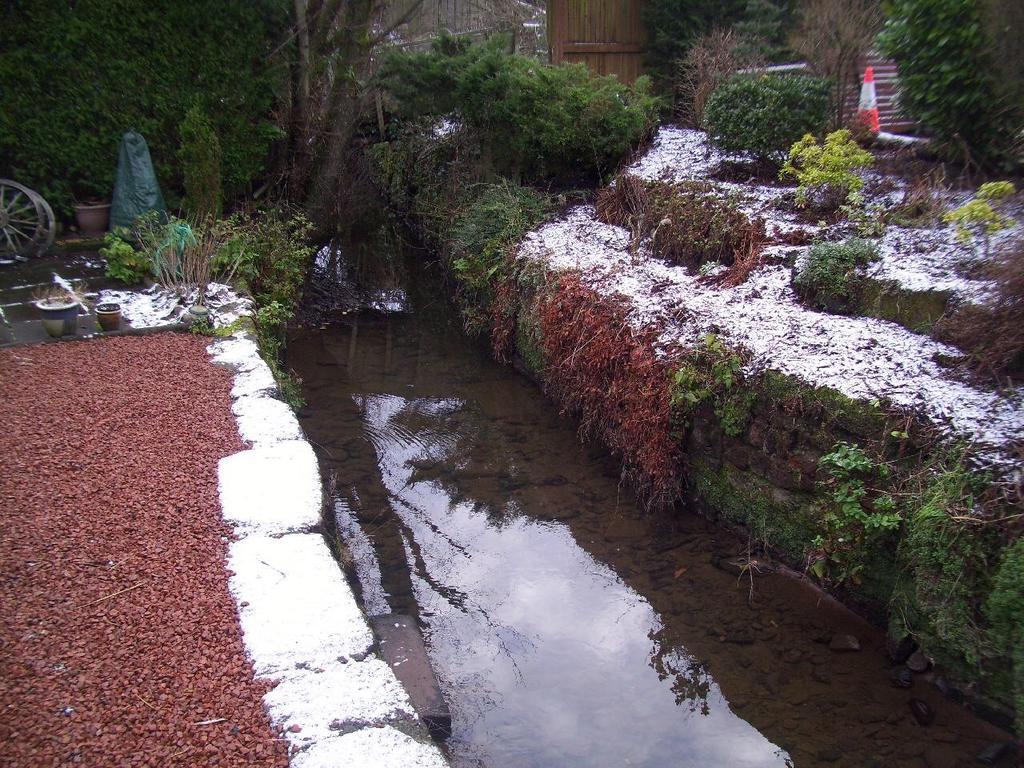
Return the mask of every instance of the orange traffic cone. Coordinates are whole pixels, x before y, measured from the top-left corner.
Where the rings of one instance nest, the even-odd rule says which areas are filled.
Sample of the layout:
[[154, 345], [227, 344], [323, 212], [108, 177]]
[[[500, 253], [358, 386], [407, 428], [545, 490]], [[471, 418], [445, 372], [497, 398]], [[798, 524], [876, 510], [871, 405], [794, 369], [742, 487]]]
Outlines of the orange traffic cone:
[[880, 122], [874, 78], [873, 67], [869, 65], [865, 69], [860, 96], [858, 114], [866, 124], [870, 125], [872, 131], [876, 133], [880, 132]]

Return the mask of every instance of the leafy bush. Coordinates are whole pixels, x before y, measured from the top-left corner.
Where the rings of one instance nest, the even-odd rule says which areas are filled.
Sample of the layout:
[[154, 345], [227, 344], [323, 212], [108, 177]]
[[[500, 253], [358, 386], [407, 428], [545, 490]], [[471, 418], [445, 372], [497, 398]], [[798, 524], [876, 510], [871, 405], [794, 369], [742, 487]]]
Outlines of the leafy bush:
[[907, 114], [919, 120], [950, 156], [968, 160], [995, 161], [1009, 141], [1001, 118], [1006, 105], [1000, 98], [987, 52], [991, 50], [976, 0], [894, 0], [886, 5], [887, 19], [880, 40], [882, 51], [898, 61], [900, 69], [900, 104]]
[[811, 76], [766, 74], [757, 76], [735, 75], [714, 91], [708, 103], [704, 117], [705, 126], [715, 144], [725, 151], [750, 152], [763, 161], [778, 162], [795, 142], [807, 133], [818, 134], [823, 130], [827, 121], [829, 105], [829, 86], [825, 81]]
[[648, 82], [642, 77], [632, 86], [623, 85], [614, 77], [595, 77], [582, 65], [552, 67], [505, 51], [502, 37], [473, 47], [463, 40], [442, 36], [427, 53], [394, 50], [386, 61], [381, 76], [384, 84], [396, 100], [399, 114], [407, 119], [425, 116], [441, 117], [455, 114], [469, 127], [478, 132], [499, 173], [531, 180], [571, 177], [600, 178], [653, 129], [658, 110], [658, 100], [648, 93]]
[[873, 490], [890, 477], [890, 469], [883, 464], [877, 464], [857, 445], [841, 442], [819, 460], [819, 466], [826, 476], [823, 482], [828, 502], [824, 511], [825, 534], [817, 536], [809, 560], [809, 570], [822, 581], [859, 583], [869, 549], [885, 534], [899, 528], [902, 520], [892, 495]]
[[225, 243], [213, 259], [212, 269], [224, 279], [240, 281], [249, 291], [259, 307], [276, 303], [292, 312], [298, 300], [313, 256], [313, 248], [307, 243], [312, 226], [303, 214], [275, 208], [234, 214], [220, 225], [226, 230]]
[[980, 247], [982, 254], [988, 255], [991, 236], [996, 233], [1012, 226], [1014, 220], [996, 210], [1001, 202], [1015, 194], [1016, 190], [1011, 181], [988, 182], [980, 186], [974, 199], [943, 216], [943, 221], [956, 225], [958, 241], [976, 250]]
[[288, 20], [282, 5], [272, 0], [230, 0], [215, 4], [169, 0], [115, 0], [81, 3], [60, 0], [52, 2], [17, 2], [5, 4], [3, 23], [4, 46], [0, 46], [0, 82], [18, 84], [4, 89], [4, 103], [0, 113], [0, 169], [43, 193], [59, 214], [68, 213], [73, 196], [109, 197], [113, 186], [119, 140], [124, 132], [133, 128], [146, 137], [164, 192], [181, 188], [181, 175], [177, 163], [178, 127], [187, 109], [198, 99], [212, 119], [223, 149], [223, 184], [228, 197], [237, 195], [262, 171], [269, 144], [280, 132], [268, 121], [281, 71], [269, 54]]
[[148, 255], [137, 250], [118, 233], [108, 232], [104, 238], [105, 245], [99, 251], [100, 255], [106, 260], [107, 264], [105, 273], [107, 277], [131, 285], [137, 284], [145, 278], [151, 276], [153, 267], [152, 262]]
[[859, 239], [850, 239], [842, 243], [818, 243], [812, 246], [806, 262], [796, 276], [794, 283], [796, 291], [803, 300], [815, 307], [832, 312], [849, 312], [856, 309], [861, 288], [858, 270], [879, 258], [879, 250], [875, 244]]
[[459, 300], [467, 330], [474, 334], [484, 331], [490, 306], [494, 298], [495, 284], [505, 277], [501, 270], [506, 266], [510, 249], [551, 210], [551, 202], [547, 195], [504, 181], [482, 187], [471, 204], [460, 213], [452, 228], [448, 250], [451, 254], [450, 267], [459, 284]]
[[843, 129], [829, 134], [821, 145], [812, 134], [807, 134], [791, 147], [787, 161], [780, 172], [780, 178], [795, 178], [799, 185], [797, 192], [798, 203], [803, 206], [809, 205], [817, 210], [834, 210], [846, 200], [852, 192], [858, 192], [863, 187], [863, 179], [853, 172], [873, 164], [873, 156], [854, 142], [849, 131]]
[[221, 182], [221, 150], [219, 140], [211, 122], [199, 104], [189, 109], [179, 128], [181, 144], [178, 154], [182, 166], [185, 194], [183, 205], [190, 215], [199, 220], [219, 217], [222, 203]]
[[673, 420], [677, 428], [686, 426], [699, 406], [705, 402], [710, 402], [725, 434], [731, 437], [736, 437], [742, 434], [748, 424], [755, 396], [749, 389], [741, 387], [743, 359], [729, 349], [713, 334], [706, 334], [703, 345], [692, 350], [685, 361], [673, 374], [671, 389], [671, 403], [673, 411]]
[[745, 250], [764, 241], [764, 225], [762, 220], [751, 221], [732, 199], [719, 197], [711, 183], [700, 181], [672, 183], [642, 180], [625, 173], [617, 179], [615, 185], [600, 190], [596, 204], [598, 218], [605, 222], [630, 229], [634, 237], [634, 245], [641, 237], [651, 237], [651, 250], [658, 257], [694, 268], [708, 262], [717, 262], [731, 266]]

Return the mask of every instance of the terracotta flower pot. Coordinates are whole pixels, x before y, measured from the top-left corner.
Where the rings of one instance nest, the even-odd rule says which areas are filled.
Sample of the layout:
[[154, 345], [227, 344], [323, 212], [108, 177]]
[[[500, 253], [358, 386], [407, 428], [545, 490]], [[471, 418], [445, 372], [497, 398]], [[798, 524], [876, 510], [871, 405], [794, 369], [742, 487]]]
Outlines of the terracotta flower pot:
[[122, 316], [122, 311], [120, 305], [116, 303], [103, 303], [96, 306], [96, 316], [98, 324], [103, 331], [117, 331], [120, 327]]
[[78, 302], [69, 300], [58, 302], [40, 301], [36, 302], [36, 307], [41, 311], [43, 327], [51, 337], [58, 338], [65, 335], [76, 335], [78, 328], [78, 317], [80, 306]]
[[99, 236], [104, 234], [108, 228], [111, 203], [98, 203], [96, 204], [77, 204], [73, 206], [78, 227], [81, 234], [89, 236]]

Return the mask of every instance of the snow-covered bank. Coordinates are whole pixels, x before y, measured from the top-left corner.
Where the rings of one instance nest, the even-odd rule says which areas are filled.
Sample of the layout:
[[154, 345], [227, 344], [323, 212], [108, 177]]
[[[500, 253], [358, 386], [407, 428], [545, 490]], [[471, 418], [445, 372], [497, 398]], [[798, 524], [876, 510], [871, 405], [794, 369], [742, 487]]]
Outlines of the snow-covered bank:
[[[801, 249], [787, 246], [770, 247], [765, 262], [742, 285], [725, 289], [691, 274], [684, 268], [653, 258], [644, 247], [630, 254], [628, 231], [597, 221], [592, 206], [578, 206], [527, 236], [519, 250], [519, 258], [537, 261], [554, 270], [577, 272], [586, 284], [602, 295], [618, 297], [626, 303], [632, 324], [658, 328], [662, 352], [678, 345], [693, 346], [711, 331], [750, 353], [749, 371], [774, 370], [795, 376], [810, 385], [831, 387], [852, 398], [887, 401], [927, 417], [952, 438], [970, 443], [979, 461], [1009, 475], [1021, 474], [1020, 445], [1024, 436], [1024, 396], [1019, 389], [999, 392], [976, 385], [940, 365], [939, 359], [961, 357], [959, 350], [889, 322], [866, 317], [842, 316], [812, 311], [799, 302], [790, 285], [791, 270], [774, 257]], [[946, 290], [973, 297], [985, 294], [988, 285], [956, 275], [951, 254], [956, 249], [951, 227], [935, 230], [891, 229], [883, 241], [879, 273], [914, 290]], [[680, 180], [705, 177], [721, 158], [699, 131], [663, 128], [650, 151], [628, 170], [644, 178]], [[770, 225], [792, 226], [791, 216], [770, 209], [770, 195], [781, 196], [782, 188], [756, 187], [760, 211]], [[750, 192], [750, 186], [721, 184], [724, 191]]]

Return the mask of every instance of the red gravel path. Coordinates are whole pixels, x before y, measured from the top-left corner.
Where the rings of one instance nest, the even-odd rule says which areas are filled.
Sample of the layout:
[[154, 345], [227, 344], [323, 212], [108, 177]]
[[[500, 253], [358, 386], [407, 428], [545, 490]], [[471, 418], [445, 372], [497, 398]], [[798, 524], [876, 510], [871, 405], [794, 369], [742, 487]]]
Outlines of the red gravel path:
[[[275, 739], [261, 703], [262, 686], [254, 682], [244, 652], [225, 567], [227, 527], [219, 520], [216, 461], [243, 448], [230, 412], [230, 374], [208, 363], [205, 339], [175, 333], [0, 349], [0, 760], [2, 766], [287, 766], [286, 748]], [[224, 718], [209, 726], [195, 723]]]

